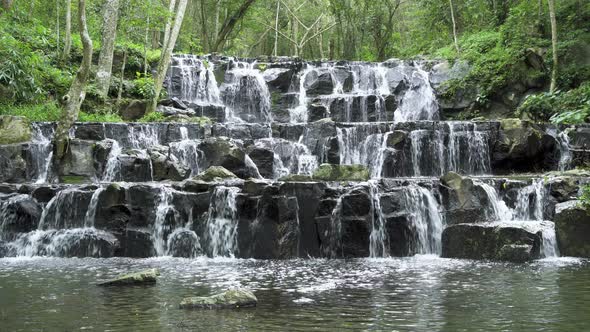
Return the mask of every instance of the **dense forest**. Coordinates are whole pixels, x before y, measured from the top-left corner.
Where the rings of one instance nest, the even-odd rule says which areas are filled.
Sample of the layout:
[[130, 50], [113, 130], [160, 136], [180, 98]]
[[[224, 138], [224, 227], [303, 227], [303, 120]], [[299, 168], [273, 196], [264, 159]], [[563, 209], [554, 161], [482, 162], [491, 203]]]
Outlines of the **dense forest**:
[[42, 1], [3, 0], [0, 12], [0, 114], [24, 115], [33, 120], [55, 120], [61, 118], [62, 108], [79, 120], [119, 121], [118, 108], [130, 99], [149, 99], [153, 110], [159, 97], [163, 97], [162, 84], [172, 53], [208, 54], [213, 53], [239, 57], [288, 56], [311, 60], [325, 59], [336, 60], [381, 61], [391, 58], [447, 59], [451, 62], [466, 61], [470, 67], [469, 74], [451, 82], [447, 90], [450, 97], [470, 90], [477, 104], [464, 118], [483, 116], [492, 109], [493, 99], [511, 94], [520, 84], [531, 88], [509, 110], [513, 115], [539, 121], [552, 121], [558, 123], [587, 122], [590, 111], [590, 3], [584, 0], [448, 0], [360, 0], [207, 0], [66, 0]]

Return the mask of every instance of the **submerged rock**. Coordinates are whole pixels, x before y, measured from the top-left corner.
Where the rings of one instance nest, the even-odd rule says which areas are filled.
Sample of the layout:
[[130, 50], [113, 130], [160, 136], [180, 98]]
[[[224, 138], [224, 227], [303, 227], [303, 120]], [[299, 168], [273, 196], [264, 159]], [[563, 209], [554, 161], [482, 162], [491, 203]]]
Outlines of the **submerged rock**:
[[227, 179], [238, 178], [235, 174], [225, 168], [221, 166], [210, 166], [207, 170], [193, 178], [195, 180], [199, 180], [207, 182], [219, 181], [222, 180]]
[[99, 283], [98, 286], [118, 286], [135, 285], [152, 284], [157, 282], [157, 276], [161, 275], [157, 269], [152, 269], [124, 275], [123, 275], [107, 281]]
[[540, 258], [541, 237], [540, 233], [514, 225], [498, 223], [489, 223], [487, 224], [461, 224], [449, 226], [443, 231], [442, 238], [442, 257], [449, 258], [455, 258], [498, 261], [525, 262]]
[[27, 142], [31, 140], [31, 129], [28, 121], [26, 118], [17, 116], [9, 116], [5, 115], [0, 117], [0, 144], [11, 144]]
[[183, 299], [180, 304], [180, 309], [225, 309], [232, 308], [255, 307], [258, 301], [255, 295], [251, 291], [245, 290], [237, 290], [231, 290], [207, 297], [188, 297]]
[[590, 259], [590, 211], [586, 208], [580, 205], [578, 201], [570, 201], [561, 203], [556, 206], [556, 214], [554, 219], [556, 227], [556, 235], [560, 252], [562, 256], [586, 257]]
[[332, 181], [365, 181], [369, 180], [369, 171], [366, 166], [360, 165], [343, 165], [327, 164], [323, 164], [314, 172], [313, 177], [314, 180]]

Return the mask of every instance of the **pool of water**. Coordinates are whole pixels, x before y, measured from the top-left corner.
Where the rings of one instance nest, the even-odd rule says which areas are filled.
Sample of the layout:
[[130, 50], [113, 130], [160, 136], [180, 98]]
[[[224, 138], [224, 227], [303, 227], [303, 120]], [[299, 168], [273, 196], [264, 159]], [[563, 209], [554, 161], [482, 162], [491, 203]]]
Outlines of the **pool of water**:
[[[85, 259], [23, 258], [0, 259], [0, 331], [75, 331], [79, 330], [122, 331], [357, 331], [580, 331], [590, 329], [590, 262], [571, 258], [544, 260], [524, 265], [489, 263], [444, 259], [432, 256], [418, 256], [401, 259], [315, 260], [266, 261], [219, 259], [187, 259], [165, 258], [136, 260], [128, 259]], [[179, 301], [186, 296], [206, 295], [236, 287], [252, 289], [260, 301], [256, 308], [212, 311], [190, 311], [178, 309]], [[162, 275], [155, 286], [117, 288], [100, 288], [96, 283], [123, 273], [157, 267]]]

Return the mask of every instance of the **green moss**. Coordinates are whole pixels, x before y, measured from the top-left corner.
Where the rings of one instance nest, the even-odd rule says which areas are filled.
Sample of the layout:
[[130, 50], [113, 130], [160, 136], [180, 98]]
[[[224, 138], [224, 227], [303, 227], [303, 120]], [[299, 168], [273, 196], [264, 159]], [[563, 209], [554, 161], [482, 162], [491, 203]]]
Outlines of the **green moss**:
[[31, 132], [30, 125], [27, 119], [23, 117], [17, 116], [0, 116], [0, 144], [10, 144], [21, 143], [26, 142], [31, 140]]
[[365, 166], [361, 165], [341, 165], [327, 164], [323, 164], [314, 172], [313, 177], [314, 180], [332, 181], [366, 181], [370, 178], [369, 171]]
[[66, 184], [80, 184], [87, 183], [88, 181], [88, 179], [86, 177], [82, 176], [61, 176], [60, 178], [60, 182]]
[[237, 178], [235, 174], [221, 166], [211, 166], [204, 172], [200, 174], [192, 179], [208, 182], [218, 181], [226, 179]]

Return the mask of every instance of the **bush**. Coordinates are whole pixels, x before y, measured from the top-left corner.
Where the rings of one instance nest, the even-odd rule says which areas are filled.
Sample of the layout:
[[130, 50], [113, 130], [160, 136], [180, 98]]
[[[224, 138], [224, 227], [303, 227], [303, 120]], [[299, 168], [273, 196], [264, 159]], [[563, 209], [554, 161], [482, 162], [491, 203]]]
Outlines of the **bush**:
[[[155, 83], [153, 79], [150, 75], [144, 76], [140, 73], [136, 73], [136, 78], [133, 82], [134, 86], [133, 90], [133, 94], [143, 99], [148, 99], [148, 100], [153, 98], [155, 94]], [[164, 88], [163, 90], [162, 88], [160, 96], [162, 98], [165, 94]]]
[[585, 185], [587, 186], [582, 187], [582, 194], [580, 197], [580, 202], [583, 207], [590, 210], [590, 185]]
[[162, 113], [158, 112], [152, 112], [143, 116], [142, 118], [137, 121], [140, 122], [161, 122], [165, 120], [165, 116]]
[[526, 115], [533, 120], [542, 121], [550, 121], [556, 124], [577, 124], [586, 122], [590, 114], [590, 81], [576, 89], [565, 92], [557, 91], [553, 94], [549, 93], [542, 93], [535, 95], [528, 96], [524, 103], [518, 108], [517, 113], [518, 116]]
[[90, 113], [80, 112], [79, 115], [78, 121], [81, 122], [126, 122], [117, 114], [108, 112], [102, 113]]
[[41, 122], [50, 121], [57, 121], [61, 118], [61, 114], [62, 110], [55, 102], [49, 102], [44, 104], [24, 105], [12, 105], [8, 104], [0, 105], [0, 115], [6, 115], [21, 116], [25, 117], [31, 121]]

